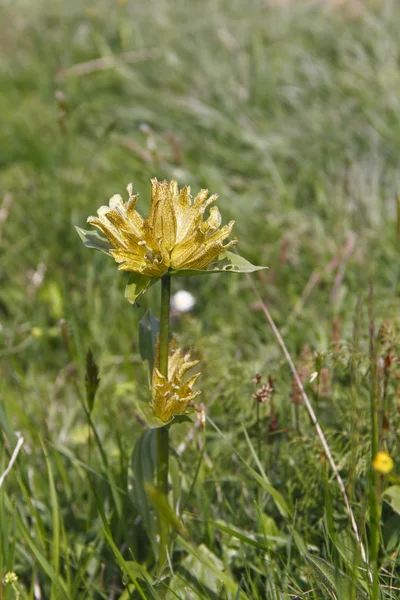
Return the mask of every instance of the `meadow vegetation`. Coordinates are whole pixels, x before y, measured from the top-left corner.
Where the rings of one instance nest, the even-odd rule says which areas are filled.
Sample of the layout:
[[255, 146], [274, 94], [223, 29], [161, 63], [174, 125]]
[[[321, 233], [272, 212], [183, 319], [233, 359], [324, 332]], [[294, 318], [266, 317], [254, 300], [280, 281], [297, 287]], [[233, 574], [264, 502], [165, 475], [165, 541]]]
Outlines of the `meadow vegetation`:
[[[400, 15], [396, 1], [366, 2], [357, 13], [322, 3], [269, 6], [265, 1], [224, 0], [135, 2], [34, 0], [2, 1], [0, 9], [0, 476], [5, 470], [21, 435], [24, 443], [0, 490], [0, 599], [233, 599], [394, 600], [400, 597], [400, 484], [395, 474], [371, 475], [371, 399], [375, 405], [380, 448], [398, 457], [400, 321], [399, 317], [400, 169]], [[224, 224], [235, 218], [239, 253], [253, 263], [270, 267], [256, 274], [175, 279], [173, 292], [186, 288], [197, 300], [192, 312], [174, 316], [172, 325], [181, 345], [202, 361], [199, 387], [208, 418], [204, 430], [196, 419], [171, 428], [171, 502], [179, 515], [171, 564], [160, 578], [154, 558], [155, 510], [143, 484], [154, 469], [154, 441], [134, 408], [135, 399], [149, 400], [149, 379], [140, 357], [138, 327], [147, 310], [159, 311], [159, 289], [154, 285], [134, 307], [123, 298], [127, 278], [107, 256], [85, 249], [74, 230], [131, 181], [140, 193], [139, 208], [146, 215], [152, 176], [217, 192]], [[371, 556], [371, 539], [377, 531], [379, 591], [373, 587], [342, 496], [287, 362], [264, 315], [263, 306], [268, 306], [294, 360], [343, 480], [366, 554]], [[85, 408], [87, 354], [89, 347], [99, 368], [100, 384], [91, 416]], [[371, 485], [381, 508], [379, 531], [371, 526]], [[270, 381], [274, 390], [257, 405], [256, 392]], [[19, 581], [3, 582], [9, 572], [15, 572]]]

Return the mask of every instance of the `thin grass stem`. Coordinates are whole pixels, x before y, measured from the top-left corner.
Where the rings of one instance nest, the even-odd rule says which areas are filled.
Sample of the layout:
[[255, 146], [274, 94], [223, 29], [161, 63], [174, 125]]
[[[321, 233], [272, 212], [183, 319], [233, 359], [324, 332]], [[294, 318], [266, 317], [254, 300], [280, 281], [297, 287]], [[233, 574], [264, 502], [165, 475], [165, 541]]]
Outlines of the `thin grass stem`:
[[370, 409], [371, 431], [371, 457], [370, 486], [369, 503], [370, 501], [370, 560], [372, 567], [373, 580], [372, 589], [372, 600], [378, 600], [379, 594], [378, 563], [380, 532], [380, 509], [379, 474], [372, 467], [373, 460], [378, 451], [379, 439], [379, 412], [377, 386], [377, 362], [375, 340], [374, 307], [373, 284], [370, 280], [369, 291], [369, 301], [368, 305], [369, 315], [370, 347]]
[[258, 455], [261, 461], [261, 433], [260, 412], [260, 403], [257, 399], [256, 404], [256, 409], [257, 429], [257, 445]]
[[252, 279], [248, 276], [248, 280], [253, 290], [259, 301], [265, 316], [277, 340], [288, 363], [294, 378], [299, 388], [312, 422], [316, 430], [325, 454], [330, 464], [342, 494], [345, 505], [356, 540], [359, 546], [362, 559], [366, 565], [368, 563], [365, 548], [360, 536], [357, 524], [348, 497], [344, 483], [333, 457], [327, 441], [315, 413], [290, 354], [282, 337], [272, 317], [268, 308], [262, 299]]

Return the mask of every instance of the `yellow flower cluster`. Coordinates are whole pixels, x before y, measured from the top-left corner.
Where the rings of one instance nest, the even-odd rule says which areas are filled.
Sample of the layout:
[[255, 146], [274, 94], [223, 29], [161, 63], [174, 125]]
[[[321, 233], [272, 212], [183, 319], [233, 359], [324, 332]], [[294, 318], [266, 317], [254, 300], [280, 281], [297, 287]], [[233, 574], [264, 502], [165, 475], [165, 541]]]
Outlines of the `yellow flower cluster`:
[[135, 272], [148, 277], [160, 277], [168, 271], [193, 270], [200, 270], [205, 268], [225, 250], [235, 244], [237, 240], [232, 240], [224, 246], [223, 242], [230, 234], [234, 224], [234, 220], [220, 229], [221, 216], [217, 207], [211, 208], [209, 217], [204, 221], [205, 210], [218, 198], [217, 194], [208, 197], [208, 190], [201, 190], [192, 201], [189, 185], [180, 190], [176, 181], [169, 182], [152, 179], [151, 205], [148, 218], [144, 219], [136, 210], [138, 194], [134, 194], [132, 184], [128, 184], [129, 201], [125, 203], [120, 195], [114, 195], [109, 202], [109, 206], [101, 206], [97, 212], [98, 217], [89, 217], [87, 221], [102, 231], [113, 247], [110, 251], [121, 270]]
[[185, 413], [191, 401], [201, 393], [200, 391], [193, 391], [193, 386], [200, 374], [198, 373], [186, 379], [187, 372], [199, 364], [198, 360], [191, 361], [190, 353], [183, 354], [181, 348], [176, 348], [174, 340], [169, 344], [168, 373], [168, 378], [164, 377], [160, 372], [158, 368], [159, 358], [157, 353], [155, 366], [153, 370], [152, 383], [152, 391], [153, 401], [152, 405], [155, 416], [167, 423], [176, 415], [181, 415]]

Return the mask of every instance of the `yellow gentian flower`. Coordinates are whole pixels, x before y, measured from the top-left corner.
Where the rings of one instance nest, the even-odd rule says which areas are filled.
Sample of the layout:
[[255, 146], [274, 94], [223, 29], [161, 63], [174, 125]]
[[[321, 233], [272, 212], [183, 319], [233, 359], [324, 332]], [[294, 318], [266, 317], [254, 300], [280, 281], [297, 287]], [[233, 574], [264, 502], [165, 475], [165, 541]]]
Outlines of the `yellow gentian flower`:
[[387, 474], [392, 471], [394, 467], [394, 463], [391, 457], [387, 452], [383, 451], [379, 451], [376, 455], [373, 460], [373, 468], [380, 473]]
[[[175, 342], [173, 339], [169, 346], [168, 371], [168, 378], [165, 378], [160, 372], [157, 366], [154, 366], [152, 380], [152, 395], [153, 397], [152, 406], [154, 414], [166, 424], [176, 415], [180, 415], [184, 414], [190, 402], [202, 392], [193, 390], [193, 386], [200, 374], [200, 373], [195, 374], [186, 381], [185, 378], [188, 371], [199, 364], [198, 360], [191, 361], [190, 353], [183, 354], [181, 348], [175, 348]], [[157, 345], [157, 354], [154, 365], [158, 365], [158, 343]]]
[[169, 182], [152, 179], [151, 205], [148, 218], [144, 219], [136, 210], [138, 194], [134, 194], [132, 184], [127, 185], [129, 200], [125, 203], [120, 195], [116, 195], [111, 198], [108, 206], [101, 206], [97, 212], [98, 217], [89, 217], [87, 221], [102, 231], [112, 246], [110, 253], [119, 265], [119, 269], [136, 273], [149, 277], [160, 277], [168, 271], [195, 270], [203, 270], [225, 250], [235, 244], [237, 240], [232, 240], [224, 246], [223, 242], [230, 234], [234, 224], [234, 220], [220, 229], [221, 216], [217, 207], [211, 208], [209, 217], [204, 221], [204, 214], [209, 205], [217, 199], [217, 194], [208, 197], [208, 190], [202, 189], [192, 201], [189, 185], [180, 190], [176, 181]]

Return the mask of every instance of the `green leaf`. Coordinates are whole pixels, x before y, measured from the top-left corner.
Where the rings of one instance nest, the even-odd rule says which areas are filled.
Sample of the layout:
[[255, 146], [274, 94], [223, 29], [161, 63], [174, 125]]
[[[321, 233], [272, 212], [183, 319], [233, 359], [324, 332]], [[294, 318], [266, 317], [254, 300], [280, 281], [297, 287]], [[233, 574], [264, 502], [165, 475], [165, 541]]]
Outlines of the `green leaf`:
[[[52, 566], [57, 577], [60, 578], [60, 525], [61, 521], [60, 516], [60, 510], [57, 495], [53, 472], [51, 461], [49, 458], [47, 450], [42, 440], [40, 440], [45, 458], [47, 468], [49, 487], [49, 493], [52, 516], [52, 527], [53, 535], [51, 547], [52, 562]], [[56, 585], [53, 581], [53, 585], [56, 589]], [[55, 589], [52, 590], [55, 594]]]
[[353, 580], [341, 570], [335, 567], [320, 557], [310, 554], [305, 554], [304, 557], [312, 572], [316, 581], [321, 589], [329, 595], [332, 600], [337, 600], [340, 598], [348, 598], [353, 597], [352, 590], [355, 586], [356, 593], [355, 598], [358, 600], [366, 600], [369, 596], [367, 592], [361, 587], [362, 581], [358, 582]]
[[393, 485], [385, 490], [383, 495], [385, 500], [389, 503], [392, 508], [396, 513], [400, 514], [400, 485]]
[[318, 584], [333, 600], [337, 600], [337, 593], [335, 581], [335, 571], [334, 567], [324, 560], [316, 556], [310, 554], [306, 554], [305, 559], [309, 566]]
[[134, 398], [133, 400], [134, 408], [140, 417], [145, 421], [147, 426], [151, 429], [162, 427], [166, 425], [162, 420], [155, 416], [150, 402], [145, 401]]
[[24, 540], [29, 548], [30, 551], [35, 560], [45, 574], [50, 580], [54, 587], [59, 593], [57, 598], [64, 598], [67, 600], [70, 598], [66, 585], [62, 577], [56, 573], [52, 565], [51, 565], [42, 551], [35, 543], [35, 541], [27, 527], [25, 525], [20, 515], [15, 511], [14, 513], [21, 536]]
[[[194, 546], [178, 535], [177, 540], [178, 544], [190, 555], [183, 560], [183, 566], [189, 565], [189, 572], [195, 575], [197, 581], [208, 587], [212, 585], [219, 584], [215, 589], [219, 590], [219, 585], [224, 584], [226, 590], [232, 594], [239, 594], [240, 600], [249, 600], [249, 597], [242, 591], [238, 592], [238, 584], [234, 580], [227, 572], [219, 558], [216, 556], [203, 544], [197, 547]], [[167, 598], [172, 600], [172, 596], [167, 594]], [[200, 598], [203, 599], [205, 595], [201, 595]], [[172, 578], [171, 584], [172, 589]]]
[[167, 497], [157, 489], [158, 488], [148, 481], [144, 483], [144, 488], [151, 500], [158, 513], [160, 520], [166, 522], [176, 531], [185, 538], [187, 537], [187, 531], [183, 523], [175, 513], [170, 505]]
[[96, 394], [100, 383], [99, 374], [99, 369], [92, 352], [90, 347], [87, 352], [86, 359], [86, 372], [85, 376], [86, 398], [87, 407], [90, 414], [93, 411]]
[[169, 460], [169, 476], [171, 484], [172, 498], [171, 504], [175, 512], [176, 513], [182, 515], [180, 511], [181, 504], [182, 488], [182, 476], [179, 461], [175, 455], [170, 455]]
[[[116, 559], [124, 574], [129, 577], [130, 580], [134, 585], [142, 600], [146, 600], [150, 596], [145, 595], [137, 579], [137, 573], [140, 568], [139, 564], [136, 563], [137, 566], [134, 571], [131, 566], [133, 561], [126, 561], [117, 546], [113, 538], [111, 530], [104, 511], [103, 506], [91, 482], [89, 480], [95, 500], [96, 505], [100, 515], [103, 524], [102, 531], [109, 545], [113, 552]], [[147, 584], [148, 580], [146, 576], [143, 576], [144, 583]], [[146, 585], [147, 589], [151, 592], [153, 588], [149, 585]], [[153, 593], [151, 597], [155, 597]]]
[[220, 255], [214, 263], [210, 264], [208, 269], [171, 271], [169, 274], [173, 276], [180, 277], [199, 275], [209, 275], [215, 273], [249, 273], [268, 268], [264, 266], [256, 266], [237, 254], [227, 251]]
[[12, 447], [13, 450], [17, 444], [18, 440], [17, 436], [14, 432], [10, 422], [10, 420], [6, 412], [4, 404], [0, 404], [0, 427], [4, 432]]
[[[146, 569], [145, 566], [140, 564], [135, 561], [128, 561], [130, 560], [124, 562], [124, 569], [128, 568], [130, 573], [129, 577], [126, 572], [123, 577], [123, 581], [124, 585], [128, 585], [131, 577], [133, 574], [137, 580], [141, 580], [145, 581], [151, 585], [153, 585], [153, 580], [151, 576]], [[131, 586], [131, 593], [133, 590], [135, 586]], [[129, 594], [125, 597], [129, 598]], [[119, 600], [121, 600], [122, 596], [121, 597]]]
[[[215, 569], [210, 568], [205, 564], [198, 560], [197, 556], [187, 555], [178, 566], [170, 582], [169, 589], [166, 595], [167, 600], [174, 600], [177, 598], [185, 598], [189, 597], [198, 600], [219, 600], [221, 597], [221, 580], [215, 570], [224, 571], [225, 567], [221, 559], [211, 552], [205, 545], [200, 545], [197, 550], [207, 561], [211, 562], [215, 565]], [[190, 589], [190, 597], [188, 594]]]
[[156, 337], [160, 329], [160, 322], [158, 318], [154, 316], [150, 309], [146, 311], [139, 323], [139, 350], [142, 360], [148, 362], [149, 372], [149, 379], [153, 370], [155, 354]]
[[[264, 552], [268, 551], [268, 547], [265, 543], [259, 542], [254, 538], [254, 534], [249, 533], [241, 530], [237, 527], [227, 525], [224, 521], [220, 520], [214, 521], [212, 520], [208, 520], [207, 523], [216, 529], [225, 533], [238, 540], [244, 544], [257, 548], [264, 551]], [[279, 533], [274, 534], [274, 540]], [[284, 544], [286, 540], [282, 539]]]
[[386, 551], [388, 554], [395, 551], [400, 542], [400, 515], [394, 513], [384, 524], [382, 533]]
[[279, 491], [273, 487], [268, 478], [254, 449], [253, 445], [244, 426], [241, 426], [245, 435], [247, 443], [254, 459], [261, 473], [261, 475], [256, 471], [242, 459], [244, 463], [254, 478], [271, 496], [275, 503], [277, 508], [282, 516], [285, 518], [292, 518], [292, 512], [289, 506]]
[[155, 512], [149, 499], [145, 489], [145, 484], [153, 481], [156, 467], [156, 432], [150, 429], [142, 434], [138, 439], [134, 448], [131, 461], [130, 488], [130, 494], [133, 502], [137, 509], [149, 538], [155, 555], [157, 551], [156, 537], [157, 531], [157, 525], [155, 517]]
[[125, 289], [125, 297], [130, 303], [134, 304], [139, 296], [145, 292], [148, 288], [150, 286], [157, 282], [159, 278], [157, 277], [149, 277], [135, 272], [131, 272], [130, 274], [128, 283]]
[[191, 423], [193, 423], [193, 419], [188, 415], [186, 414], [183, 414], [179, 415], [175, 415], [171, 421], [168, 423], [172, 424]]
[[76, 226], [75, 228], [83, 243], [86, 247], [95, 249], [107, 254], [110, 255], [110, 249], [112, 249], [112, 246], [109, 241], [95, 230], [85, 230], [81, 228]]

